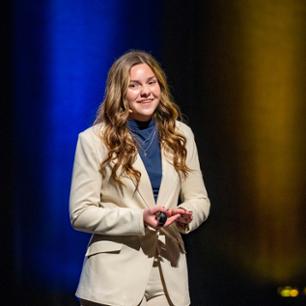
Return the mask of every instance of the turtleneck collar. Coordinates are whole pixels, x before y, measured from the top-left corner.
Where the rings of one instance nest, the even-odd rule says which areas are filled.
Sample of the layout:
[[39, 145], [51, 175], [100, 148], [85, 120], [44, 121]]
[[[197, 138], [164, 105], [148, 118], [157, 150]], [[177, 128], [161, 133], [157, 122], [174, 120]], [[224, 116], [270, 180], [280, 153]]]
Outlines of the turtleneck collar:
[[148, 121], [140, 121], [133, 119], [129, 119], [127, 123], [128, 127], [131, 131], [136, 131], [149, 129], [155, 126], [155, 121], [152, 119], [151, 119]]

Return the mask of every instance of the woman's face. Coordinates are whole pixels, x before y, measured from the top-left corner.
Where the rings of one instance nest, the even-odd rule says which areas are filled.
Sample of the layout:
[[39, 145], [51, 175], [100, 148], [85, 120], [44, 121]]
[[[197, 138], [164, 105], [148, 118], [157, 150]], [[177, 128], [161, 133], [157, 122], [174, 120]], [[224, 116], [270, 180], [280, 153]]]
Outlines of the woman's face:
[[151, 119], [160, 101], [160, 97], [161, 93], [160, 87], [156, 77], [151, 68], [146, 64], [137, 64], [130, 69], [129, 75], [130, 79], [127, 90], [126, 98], [128, 102], [130, 110], [130, 118], [140, 121], [147, 121]]

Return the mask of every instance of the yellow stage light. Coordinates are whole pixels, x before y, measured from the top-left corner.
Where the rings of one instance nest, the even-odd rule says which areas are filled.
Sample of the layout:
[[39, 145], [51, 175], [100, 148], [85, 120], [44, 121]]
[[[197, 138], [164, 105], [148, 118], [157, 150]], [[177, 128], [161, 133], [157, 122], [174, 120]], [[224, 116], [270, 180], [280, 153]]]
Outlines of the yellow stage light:
[[[293, 298], [298, 297], [300, 293], [298, 288], [289, 286], [284, 286], [286, 287], [280, 287], [278, 288], [278, 292], [281, 297], [288, 298]], [[305, 293], [306, 287], [305, 289], [304, 287], [304, 295]]]
[[294, 288], [295, 289], [291, 289], [290, 292], [290, 296], [293, 297], [297, 297], [299, 294], [299, 290]]

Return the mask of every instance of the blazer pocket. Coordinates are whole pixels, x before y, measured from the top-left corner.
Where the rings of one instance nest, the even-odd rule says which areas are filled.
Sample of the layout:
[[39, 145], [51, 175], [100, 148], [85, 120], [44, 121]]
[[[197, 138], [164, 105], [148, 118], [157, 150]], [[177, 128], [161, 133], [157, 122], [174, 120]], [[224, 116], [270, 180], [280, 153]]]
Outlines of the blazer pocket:
[[102, 253], [119, 253], [122, 248], [122, 243], [117, 242], [108, 240], [99, 240], [101, 241], [97, 241], [89, 245], [89, 246], [87, 249], [85, 256], [89, 257], [95, 254]]

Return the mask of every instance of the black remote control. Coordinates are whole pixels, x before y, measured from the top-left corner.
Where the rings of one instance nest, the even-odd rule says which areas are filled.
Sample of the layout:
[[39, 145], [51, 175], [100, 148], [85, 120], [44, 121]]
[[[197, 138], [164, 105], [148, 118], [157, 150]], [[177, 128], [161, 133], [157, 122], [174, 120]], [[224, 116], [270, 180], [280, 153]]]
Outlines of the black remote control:
[[167, 221], [167, 217], [166, 213], [162, 212], [160, 212], [156, 214], [156, 220], [158, 221], [158, 225], [162, 227], [166, 222]]

